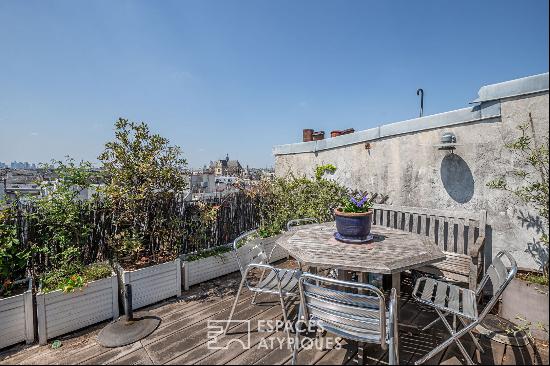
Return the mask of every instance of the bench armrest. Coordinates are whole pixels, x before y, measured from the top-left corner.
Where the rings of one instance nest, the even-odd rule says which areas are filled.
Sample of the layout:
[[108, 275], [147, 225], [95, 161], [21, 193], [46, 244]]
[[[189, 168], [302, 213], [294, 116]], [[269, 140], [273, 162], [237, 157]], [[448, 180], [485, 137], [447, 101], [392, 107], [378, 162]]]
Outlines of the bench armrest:
[[485, 242], [485, 236], [479, 236], [477, 239], [469, 249], [468, 254], [473, 258], [477, 258], [483, 249]]

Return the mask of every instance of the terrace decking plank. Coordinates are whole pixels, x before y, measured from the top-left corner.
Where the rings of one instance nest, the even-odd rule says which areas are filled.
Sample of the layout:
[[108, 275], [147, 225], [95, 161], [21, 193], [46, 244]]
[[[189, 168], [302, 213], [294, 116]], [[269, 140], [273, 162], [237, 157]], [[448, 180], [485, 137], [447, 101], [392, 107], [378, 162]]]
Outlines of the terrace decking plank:
[[276, 340], [286, 336], [285, 332], [279, 331], [261, 339], [260, 342], [262, 342], [262, 346], [257, 346], [256, 348], [248, 350], [244, 352], [238, 356], [227, 362], [226, 364], [231, 365], [247, 365], [256, 364], [259, 360], [263, 358], [273, 350], [264, 346], [265, 345], [269, 345], [273, 343], [278, 344]]
[[[208, 354], [197, 363], [199, 365], [222, 365], [227, 364], [234, 359], [245, 352], [253, 352], [258, 349], [261, 340], [269, 336], [274, 334], [274, 332], [258, 332], [257, 326], [251, 333], [250, 338], [250, 350], [242, 350], [237, 346], [222, 350], [215, 351]], [[258, 315], [258, 319], [273, 320], [280, 319], [282, 316], [282, 312], [279, 307], [274, 306], [268, 310]], [[235, 338], [235, 335], [230, 331], [226, 337], [230, 339]], [[244, 340], [247, 336], [243, 333], [238, 339]], [[199, 352], [205, 352], [202, 348]]]
[[[168, 364], [196, 364], [203, 359], [216, 351], [208, 348], [208, 336], [207, 338], [208, 329], [206, 329], [205, 337], [197, 339], [195, 344], [192, 345], [192, 352], [187, 352], [169, 361]], [[273, 307], [264, 307], [256, 305], [249, 305], [248, 307], [239, 312], [235, 312], [234, 319], [237, 320], [250, 320], [250, 327], [256, 328], [254, 324], [258, 319], [263, 319], [264, 313], [274, 309]], [[245, 323], [231, 325], [226, 336], [218, 336], [216, 344], [222, 347], [228, 344], [229, 341], [247, 336], [248, 324]], [[240, 344], [235, 344], [235, 347], [240, 348]], [[225, 325], [220, 322], [221, 327]]]
[[[180, 331], [185, 328], [198, 323], [214, 315], [227, 310], [232, 304], [235, 298], [227, 298], [192, 314], [188, 315], [180, 312], [170, 314], [170, 315], [162, 319], [161, 326], [156, 331], [146, 338], [141, 341], [145, 346], [157, 342], [162, 339]], [[251, 294], [247, 293], [240, 298], [239, 305], [250, 301], [251, 298]]]
[[[217, 313], [210, 314], [190, 326], [186, 326], [180, 322], [176, 322], [175, 325], [180, 327], [175, 332], [152, 343], [146, 344], [143, 342], [148, 353], [155, 364], [163, 364], [192, 349], [199, 342], [206, 339], [207, 334], [206, 319], [216, 316], [212, 319], [227, 319], [230, 309], [226, 308], [222, 311]], [[237, 319], [239, 313], [246, 309], [254, 306], [247, 301], [243, 301], [238, 304], [236, 309], [235, 318]]]
[[145, 350], [142, 348], [132, 353], [118, 359], [114, 362], [108, 364], [136, 365], [150, 365], [154, 363], [152, 361], [149, 356]]
[[494, 342], [484, 337], [480, 337], [480, 345], [484, 348], [485, 352], [481, 354], [477, 349], [472, 359], [473, 361], [482, 364], [490, 364], [501, 365], [504, 355], [506, 346], [502, 343]]
[[110, 364], [116, 362], [120, 359], [132, 353], [143, 349], [143, 345], [139, 342], [134, 343], [129, 345], [116, 348], [108, 349], [102, 347], [98, 345], [104, 351], [99, 354], [93, 357], [89, 358], [82, 362], [74, 362], [80, 364], [89, 364], [93, 365], [104, 364]]
[[347, 364], [351, 359], [352, 361], [357, 352], [357, 347], [355, 342], [348, 342], [342, 339], [341, 343], [342, 347], [338, 349], [333, 349], [326, 353], [321, 359], [316, 362], [316, 365], [324, 365]]
[[278, 347], [276, 342], [276, 347], [270, 352], [262, 358], [253, 364], [260, 365], [281, 365], [288, 361], [291, 358], [292, 352], [289, 348], [288, 342], [285, 339]]
[[526, 345], [528, 346], [523, 347], [519, 347], [508, 345], [506, 345], [505, 351], [502, 360], [502, 365], [533, 365], [544, 364], [533, 348], [531, 344]]

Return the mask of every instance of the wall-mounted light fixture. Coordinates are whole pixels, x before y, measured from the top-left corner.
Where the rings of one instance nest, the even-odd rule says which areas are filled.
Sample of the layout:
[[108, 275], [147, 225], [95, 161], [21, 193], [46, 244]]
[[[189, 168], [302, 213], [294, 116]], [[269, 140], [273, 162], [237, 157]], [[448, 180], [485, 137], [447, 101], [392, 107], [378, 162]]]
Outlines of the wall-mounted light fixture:
[[443, 133], [440, 139], [440, 143], [433, 146], [435, 147], [439, 150], [444, 150], [453, 152], [459, 144], [457, 144], [457, 140], [455, 134], [451, 132], [447, 132]]

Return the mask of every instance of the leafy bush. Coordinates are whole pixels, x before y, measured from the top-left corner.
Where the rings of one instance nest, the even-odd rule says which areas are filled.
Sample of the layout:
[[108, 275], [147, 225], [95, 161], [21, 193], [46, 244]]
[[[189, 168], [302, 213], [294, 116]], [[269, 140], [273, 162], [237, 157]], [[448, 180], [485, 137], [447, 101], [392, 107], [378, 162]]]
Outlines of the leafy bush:
[[104, 151], [98, 158], [102, 161], [107, 180], [104, 192], [110, 203], [116, 232], [110, 239], [110, 245], [117, 258], [122, 261], [135, 262], [139, 256], [148, 256], [154, 261], [158, 257], [175, 257], [179, 252], [182, 222], [179, 216], [173, 214], [172, 209], [179, 196], [188, 184], [184, 171], [187, 162], [181, 156], [180, 147], [169, 145], [169, 140], [157, 134], [152, 134], [145, 123], [135, 123], [121, 118], [115, 124], [115, 140], [107, 143]]
[[225, 253], [232, 251], [232, 247], [228, 246], [220, 246], [211, 249], [202, 251], [195, 254], [190, 255], [186, 257], [186, 261], [192, 262], [201, 259], [207, 258], [213, 256], [220, 256]]
[[15, 217], [15, 208], [14, 204], [7, 205], [3, 207], [1, 202], [0, 205], [0, 239], [0, 297], [9, 294], [14, 281], [24, 277], [27, 264], [31, 254], [31, 250], [23, 248], [20, 244], [17, 234], [17, 229]]
[[73, 265], [75, 262], [80, 264], [86, 262], [87, 251], [84, 249], [90, 244], [90, 234], [93, 223], [88, 220], [92, 201], [79, 199], [79, 194], [82, 189], [89, 188], [92, 182], [93, 173], [89, 162], [81, 162], [77, 164], [73, 159], [67, 158], [67, 162], [55, 161], [47, 167], [53, 170], [58, 177], [56, 181], [41, 183], [42, 187], [49, 194], [34, 199], [35, 209], [30, 214], [35, 234], [36, 248], [40, 255], [39, 264], [35, 262], [35, 269], [41, 273], [53, 268], [58, 269]]
[[62, 290], [65, 292], [72, 292], [76, 289], [84, 287], [90, 282], [105, 278], [111, 276], [112, 270], [108, 263], [104, 262], [99, 263], [95, 263], [87, 266], [83, 266], [78, 264], [64, 266], [63, 268], [53, 270], [43, 275], [41, 279], [42, 291], [46, 293], [57, 290]]
[[[333, 220], [333, 210], [342, 205], [349, 191], [337, 182], [325, 179], [320, 175], [313, 180], [305, 177], [297, 177], [291, 175], [285, 178], [277, 178], [273, 181], [265, 181], [260, 184], [253, 193], [260, 197], [260, 225], [258, 232], [261, 237], [267, 237], [279, 234], [285, 229], [288, 221], [295, 219], [309, 217], [315, 218], [322, 222]], [[326, 167], [317, 171], [327, 171]]]

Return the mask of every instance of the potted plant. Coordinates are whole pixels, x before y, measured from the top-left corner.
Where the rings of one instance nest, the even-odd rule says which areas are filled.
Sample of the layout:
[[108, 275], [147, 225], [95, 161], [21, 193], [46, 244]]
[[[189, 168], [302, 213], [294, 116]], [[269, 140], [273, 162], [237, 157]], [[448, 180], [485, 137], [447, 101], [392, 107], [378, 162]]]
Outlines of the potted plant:
[[117, 277], [112, 268], [106, 261], [85, 266], [77, 264], [69, 265], [65, 267], [47, 272], [41, 277], [39, 290], [36, 296], [39, 344], [46, 344], [48, 339], [83, 328], [90, 325], [109, 319], [116, 319], [119, 313]]
[[335, 235], [336, 239], [343, 242], [360, 243], [368, 241], [372, 239], [370, 233], [372, 222], [373, 213], [372, 206], [372, 198], [369, 198], [368, 193], [358, 195], [350, 194], [344, 201], [342, 206], [335, 209], [334, 212], [337, 230]]

